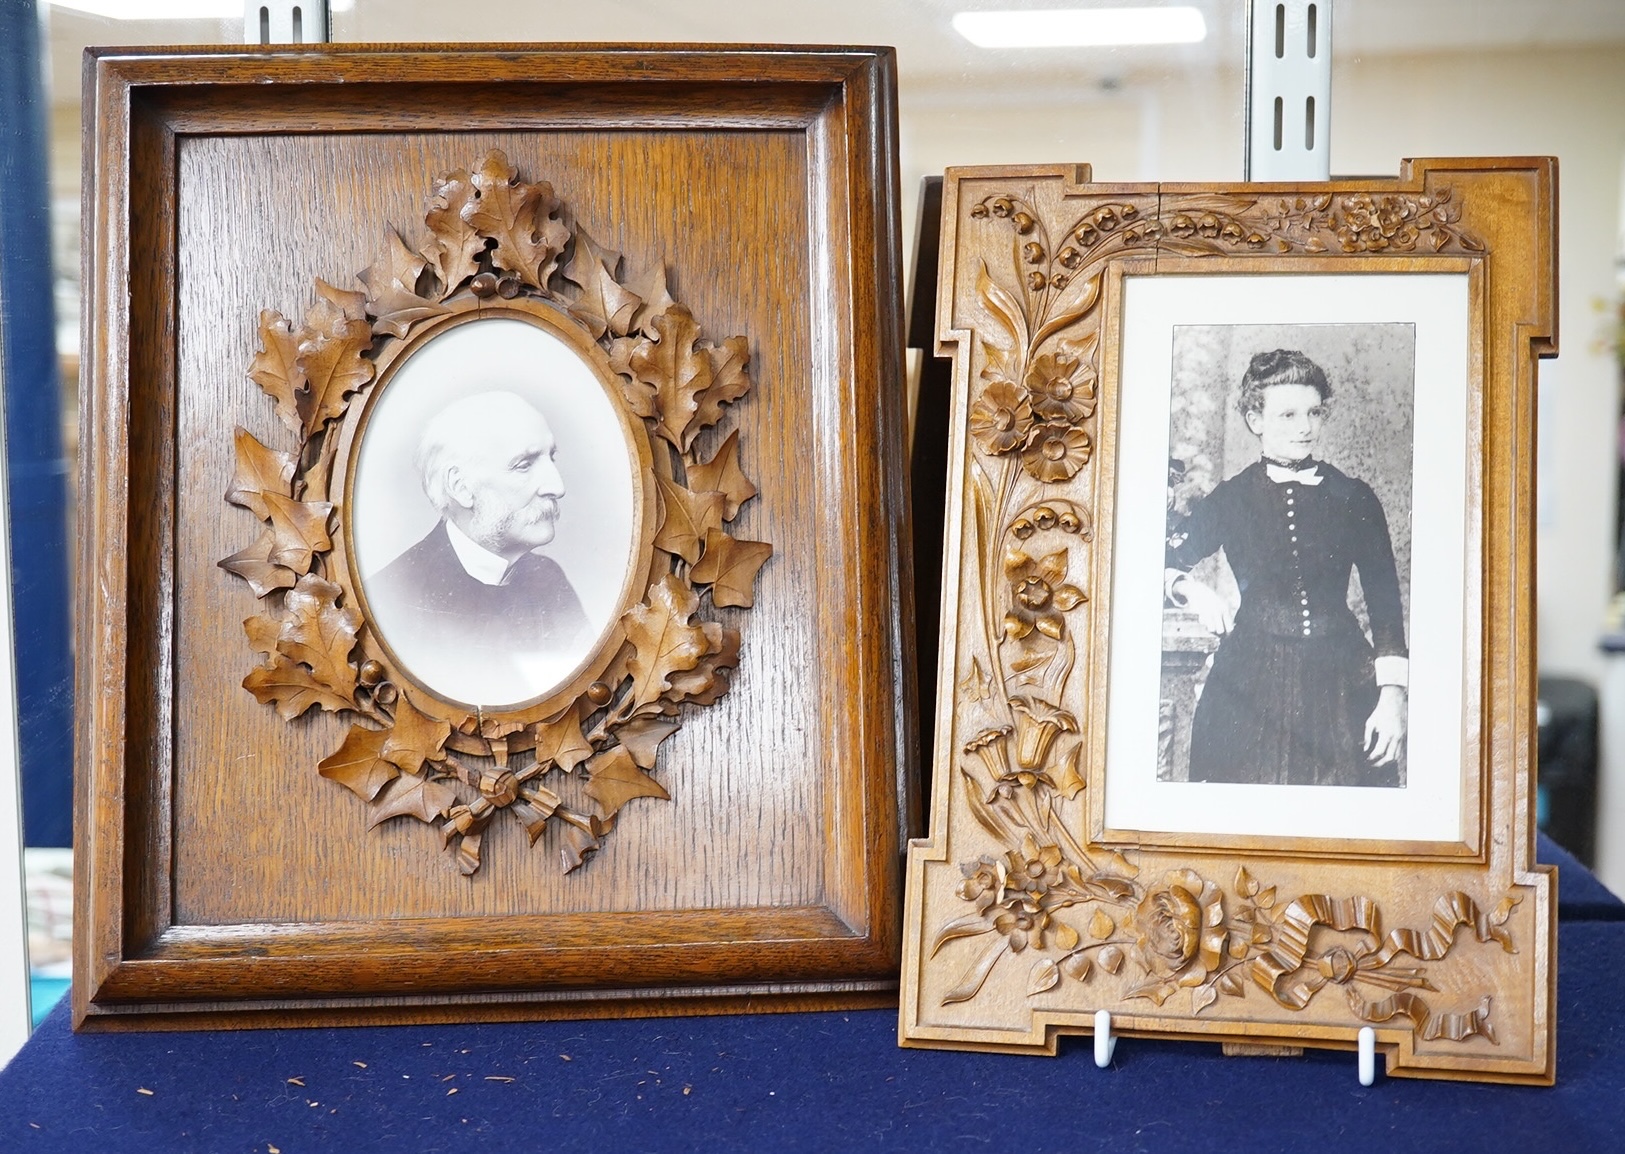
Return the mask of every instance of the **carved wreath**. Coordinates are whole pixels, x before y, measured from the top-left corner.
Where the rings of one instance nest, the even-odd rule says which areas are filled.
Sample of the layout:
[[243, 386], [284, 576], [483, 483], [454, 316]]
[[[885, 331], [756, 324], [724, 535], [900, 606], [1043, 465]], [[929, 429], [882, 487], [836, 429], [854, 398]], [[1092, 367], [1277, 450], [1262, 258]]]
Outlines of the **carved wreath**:
[[[931, 955], [972, 939], [982, 942], [942, 1001], [949, 1004], [975, 999], [1002, 959], [1025, 954], [1031, 962], [1024, 993], [1035, 998], [1066, 982], [1120, 981], [1123, 997], [1162, 1004], [1188, 989], [1190, 1014], [1255, 987], [1284, 1008], [1301, 1011], [1327, 986], [1339, 987], [1356, 1019], [1376, 1023], [1406, 1018], [1420, 1039], [1494, 1037], [1488, 996], [1469, 1008], [1437, 1012], [1423, 995], [1435, 989], [1426, 967], [1450, 954], [1459, 927], [1513, 952], [1505, 924], [1519, 899], [1506, 895], [1487, 911], [1461, 891], [1438, 895], [1426, 928], [1383, 930], [1381, 909], [1366, 896], [1280, 895], [1240, 867], [1229, 884], [1186, 867], [1148, 878], [1128, 855], [1077, 840], [1071, 831], [1083, 827], [1082, 725], [1062, 704], [1077, 659], [1067, 617], [1088, 599], [1084, 586], [1092, 561], [1090, 422], [1096, 416], [1101, 272], [1108, 256], [1159, 251], [1186, 256], [1343, 252], [1484, 251], [1483, 243], [1458, 227], [1461, 211], [1445, 187], [1419, 197], [1388, 195], [1257, 200], [1200, 194], [1096, 201], [1082, 216], [1052, 233], [1029, 193], [989, 196], [969, 207], [969, 217], [1010, 235], [1010, 267], [998, 276], [983, 263], [976, 279], [977, 298], [990, 320], [973, 361], [979, 372], [969, 411], [972, 522], [967, 534], [979, 584], [984, 645], [958, 677], [959, 699], [986, 724], [961, 746], [960, 778], [974, 819], [995, 842], [994, 851], [961, 862], [957, 897], [970, 908], [937, 928]], [[1331, 942], [1318, 926], [1345, 935]]]
[[[737, 430], [703, 459], [695, 444], [750, 388], [746, 337], [710, 343], [688, 309], [671, 298], [664, 265], [656, 263], [638, 283], [622, 282], [620, 255], [601, 248], [572, 219], [548, 182], [522, 182], [502, 151], [491, 151], [472, 172], [459, 169], [438, 179], [425, 218], [429, 237], [415, 250], [386, 226], [387, 254], [358, 277], [364, 292], [316, 281], [316, 300], [297, 328], [273, 309], [260, 313], [258, 350], [247, 373], [270, 397], [294, 443], [290, 451], [269, 447], [241, 426], [235, 432], [236, 472], [225, 499], [254, 513], [266, 526], [253, 544], [218, 563], [247, 581], [266, 609], [243, 622], [251, 647], [265, 657], [242, 685], [289, 722], [316, 708], [356, 718], [339, 748], [316, 768], [368, 804], [369, 829], [398, 816], [434, 825], [465, 876], [479, 870], [481, 839], [499, 812], [509, 812], [535, 845], [546, 835], [569, 873], [600, 848], [623, 807], [635, 797], [670, 798], [655, 776], [658, 745], [679, 728], [681, 705], [708, 706], [725, 694], [741, 648], [739, 631], [699, 615], [707, 592], [713, 607], [752, 607], [755, 577], [772, 553], [771, 544], [734, 538], [724, 528], [757, 492], [740, 467]], [[332, 554], [346, 511], [331, 493], [341, 419], [376, 386], [379, 354], [476, 301], [538, 301], [562, 324], [580, 326], [607, 356], [628, 409], [663, 449], [655, 471], [655, 559], [643, 598], [624, 613], [610, 643], [622, 638], [598, 677], [570, 701], [543, 702], [549, 713], [469, 711], [443, 702], [396, 671], [356, 603], [349, 578]]]

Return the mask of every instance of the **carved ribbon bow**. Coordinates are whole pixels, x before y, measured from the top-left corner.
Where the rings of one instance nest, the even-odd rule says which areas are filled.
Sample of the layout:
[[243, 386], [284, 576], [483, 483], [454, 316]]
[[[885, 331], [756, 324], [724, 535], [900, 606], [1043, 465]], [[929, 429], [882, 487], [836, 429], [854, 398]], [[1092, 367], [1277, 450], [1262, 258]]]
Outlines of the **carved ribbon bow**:
[[[1396, 990], [1395, 994], [1370, 1003], [1351, 987], [1346, 991], [1350, 1007], [1359, 1020], [1380, 1023], [1404, 1015], [1424, 1041], [1446, 1036], [1455, 1042], [1478, 1034], [1495, 1041], [1489, 1018], [1490, 999], [1485, 997], [1473, 1011], [1435, 1014], [1411, 988], [1434, 990], [1422, 969], [1390, 967], [1397, 955], [1407, 954], [1422, 961], [1437, 961], [1449, 954], [1457, 927], [1471, 925], [1479, 942], [1498, 941], [1507, 952], [1517, 952], [1503, 925], [1519, 899], [1507, 897], [1489, 914], [1482, 913], [1471, 898], [1460, 891], [1443, 894], [1434, 905], [1428, 930], [1397, 929], [1381, 937], [1379, 908], [1367, 897], [1335, 899], [1326, 895], [1306, 895], [1292, 902], [1277, 918], [1271, 946], [1248, 966], [1251, 978], [1281, 1005], [1300, 1011], [1329, 982], [1345, 986], [1355, 979]], [[1336, 947], [1318, 955], [1309, 953], [1310, 932], [1320, 924], [1337, 931], [1362, 931], [1370, 941], [1352, 948]]]

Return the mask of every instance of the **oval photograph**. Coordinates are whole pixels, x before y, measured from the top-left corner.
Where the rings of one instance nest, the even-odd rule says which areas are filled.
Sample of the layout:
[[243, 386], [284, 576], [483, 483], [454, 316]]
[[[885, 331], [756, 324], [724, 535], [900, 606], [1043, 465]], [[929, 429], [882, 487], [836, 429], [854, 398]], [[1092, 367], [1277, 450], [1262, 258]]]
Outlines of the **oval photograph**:
[[617, 618], [627, 575], [637, 561], [639, 461], [614, 400], [591, 363], [543, 324], [509, 316], [476, 319], [436, 333], [398, 362], [371, 404], [356, 451], [349, 512], [352, 561], [375, 633], [410, 676], [441, 699], [497, 711], [540, 701], [568, 684], [592, 657]]

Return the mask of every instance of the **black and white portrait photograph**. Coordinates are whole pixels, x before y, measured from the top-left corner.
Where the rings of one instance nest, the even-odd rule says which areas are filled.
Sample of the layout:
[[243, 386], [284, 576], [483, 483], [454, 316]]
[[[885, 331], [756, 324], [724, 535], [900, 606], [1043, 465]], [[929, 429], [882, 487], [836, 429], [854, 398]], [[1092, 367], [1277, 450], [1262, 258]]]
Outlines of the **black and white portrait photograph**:
[[1469, 292], [1464, 275], [1273, 275], [1125, 277], [1114, 527], [1105, 812], [1108, 827], [1185, 833], [1451, 841], [1460, 835], [1464, 776], [1463, 718], [1473, 705], [1462, 594], [1469, 564]]
[[1407, 620], [1415, 334], [1411, 323], [1366, 325], [1260, 326], [1178, 326], [1173, 333], [1159, 776], [1162, 780], [1391, 787], [1404, 785], [1408, 679]]
[[538, 324], [510, 317], [484, 319], [450, 327], [410, 353], [383, 385], [367, 418], [356, 459], [350, 520], [354, 559], [370, 617], [380, 638], [414, 679], [442, 698], [491, 709], [539, 700], [566, 683], [593, 654], [614, 618], [638, 547], [634, 479], [638, 459], [628, 442], [615, 403], [591, 366], [563, 340]]

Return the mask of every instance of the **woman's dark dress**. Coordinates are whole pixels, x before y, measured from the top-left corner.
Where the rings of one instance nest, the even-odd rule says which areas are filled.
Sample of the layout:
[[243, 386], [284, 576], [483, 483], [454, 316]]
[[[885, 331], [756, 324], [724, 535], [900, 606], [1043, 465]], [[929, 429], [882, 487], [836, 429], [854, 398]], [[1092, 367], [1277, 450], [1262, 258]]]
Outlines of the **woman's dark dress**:
[[[1382, 506], [1369, 486], [1320, 461], [1320, 484], [1272, 480], [1261, 461], [1219, 484], [1171, 531], [1166, 564], [1184, 571], [1222, 546], [1241, 592], [1234, 628], [1219, 646], [1193, 717], [1190, 747], [1190, 781], [1359, 786], [1401, 785], [1399, 763], [1372, 767], [1364, 752], [1364, 726], [1378, 699], [1373, 657], [1406, 655], [1404, 614], [1390, 538]], [[1348, 603], [1350, 571], [1359, 569], [1373, 639], [1369, 643]]]

